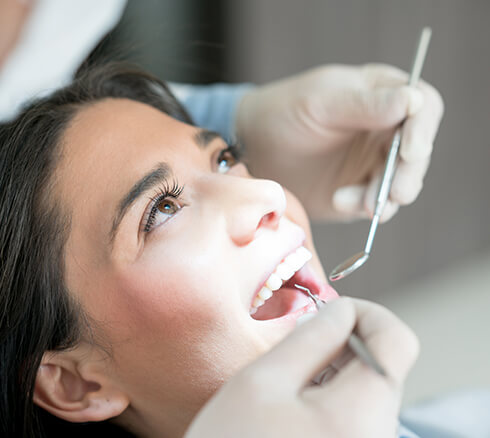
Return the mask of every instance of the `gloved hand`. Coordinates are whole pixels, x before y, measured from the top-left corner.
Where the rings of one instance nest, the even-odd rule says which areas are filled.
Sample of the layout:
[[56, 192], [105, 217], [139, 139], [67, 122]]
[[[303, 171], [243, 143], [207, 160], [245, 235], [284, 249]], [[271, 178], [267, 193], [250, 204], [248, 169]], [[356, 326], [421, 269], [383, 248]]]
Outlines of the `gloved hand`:
[[251, 173], [257, 176], [276, 180], [292, 191], [301, 199], [310, 215], [317, 219], [352, 219], [371, 216], [387, 151], [390, 145], [396, 126], [406, 118], [399, 162], [390, 195], [381, 220], [388, 220], [400, 206], [413, 202], [421, 191], [424, 176], [429, 165], [433, 142], [443, 113], [443, 102], [438, 92], [430, 85], [422, 81], [415, 87], [407, 87], [408, 74], [388, 65], [370, 64], [358, 67], [337, 65], [320, 67], [299, 75], [256, 88], [244, 96], [237, 109], [236, 128], [238, 138], [245, 144]]
[[[331, 437], [342, 438], [363, 437], [392, 438], [396, 436], [402, 384], [417, 355], [418, 344], [412, 332], [389, 311], [376, 304], [356, 299], [340, 298], [325, 305], [313, 319], [305, 323], [269, 352], [244, 369], [221, 388], [196, 416], [184, 438], [225, 437], [297, 438], [302, 436], [310, 438]], [[387, 378], [380, 376], [354, 357], [335, 374], [328, 382], [321, 386], [309, 386], [311, 379], [341, 354], [349, 335], [355, 326], [359, 335], [387, 373]]]

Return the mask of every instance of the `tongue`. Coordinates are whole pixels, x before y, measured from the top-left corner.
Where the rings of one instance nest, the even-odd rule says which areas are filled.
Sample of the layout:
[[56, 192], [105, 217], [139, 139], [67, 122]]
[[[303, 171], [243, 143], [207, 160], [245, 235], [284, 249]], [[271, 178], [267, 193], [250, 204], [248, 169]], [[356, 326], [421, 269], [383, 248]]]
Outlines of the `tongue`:
[[301, 292], [294, 288], [287, 286], [283, 286], [279, 290], [275, 291], [272, 297], [266, 301], [264, 305], [262, 305], [252, 317], [257, 320], [266, 320], [278, 318], [295, 311], [311, 303], [310, 299]]

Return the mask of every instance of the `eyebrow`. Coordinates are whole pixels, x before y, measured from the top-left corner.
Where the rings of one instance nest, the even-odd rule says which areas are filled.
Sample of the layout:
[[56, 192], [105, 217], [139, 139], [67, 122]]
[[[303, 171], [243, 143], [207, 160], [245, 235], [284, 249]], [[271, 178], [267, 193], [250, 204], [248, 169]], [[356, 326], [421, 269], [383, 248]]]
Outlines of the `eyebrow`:
[[161, 183], [166, 183], [171, 177], [173, 173], [169, 165], [165, 163], [159, 163], [154, 169], [150, 171], [137, 181], [126, 195], [119, 203], [113, 221], [113, 223], [110, 234], [110, 242], [112, 244], [117, 233], [118, 228], [123, 218], [129, 209], [139, 197], [155, 186]]
[[222, 136], [218, 133], [217, 132], [204, 129], [199, 129], [195, 134], [193, 138], [195, 143], [201, 148], [205, 148], [214, 140], [218, 138], [222, 140]]
[[[109, 236], [110, 238], [111, 248], [120, 224], [129, 209], [139, 197], [155, 186], [162, 183], [167, 183], [173, 174], [170, 166], [165, 163], [159, 163], [154, 169], [150, 171], [137, 181], [126, 195], [118, 204]], [[212, 142], [217, 138], [222, 139], [222, 136], [217, 132], [205, 129], [200, 129], [194, 134], [193, 139], [197, 146], [203, 149], [207, 147]]]

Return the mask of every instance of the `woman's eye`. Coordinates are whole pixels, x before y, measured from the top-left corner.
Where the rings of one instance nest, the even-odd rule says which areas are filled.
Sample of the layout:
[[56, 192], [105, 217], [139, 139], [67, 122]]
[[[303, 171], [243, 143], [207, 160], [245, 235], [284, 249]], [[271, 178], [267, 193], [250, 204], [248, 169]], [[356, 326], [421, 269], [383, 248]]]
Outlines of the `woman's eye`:
[[165, 198], [155, 202], [151, 210], [144, 228], [144, 232], [149, 232], [155, 227], [162, 224], [167, 221], [181, 209], [182, 207], [176, 199], [169, 198]]
[[228, 172], [231, 168], [239, 162], [238, 158], [231, 148], [233, 147], [229, 147], [220, 152], [217, 161], [218, 168], [217, 169], [218, 173], [224, 173]]
[[157, 208], [160, 212], [168, 215], [172, 215], [177, 212], [180, 207], [180, 206], [177, 205], [176, 201], [169, 199], [165, 200], [163, 200], [158, 203]]

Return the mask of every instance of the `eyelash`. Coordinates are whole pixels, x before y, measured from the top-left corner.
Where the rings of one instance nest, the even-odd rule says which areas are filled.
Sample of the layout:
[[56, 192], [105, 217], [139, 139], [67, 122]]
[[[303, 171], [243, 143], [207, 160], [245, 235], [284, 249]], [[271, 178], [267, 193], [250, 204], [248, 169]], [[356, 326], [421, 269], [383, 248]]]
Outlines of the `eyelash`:
[[[166, 199], [178, 200], [184, 190], [184, 186], [180, 185], [175, 179], [171, 186], [167, 184], [159, 188], [159, 190], [157, 194], [151, 198], [150, 209], [144, 222], [143, 232], [148, 233], [152, 230], [159, 204]], [[225, 154], [229, 153], [236, 162], [234, 165], [242, 161], [243, 153], [243, 149], [241, 145], [237, 143], [227, 145], [227, 147], [220, 151], [217, 160], [218, 167]]]
[[143, 230], [146, 233], [150, 232], [154, 223], [158, 208], [159, 203], [169, 198], [176, 200], [180, 197], [185, 187], [181, 185], [174, 179], [171, 186], [165, 185], [159, 188], [159, 192], [151, 198], [150, 209], [146, 219], [145, 224]]

